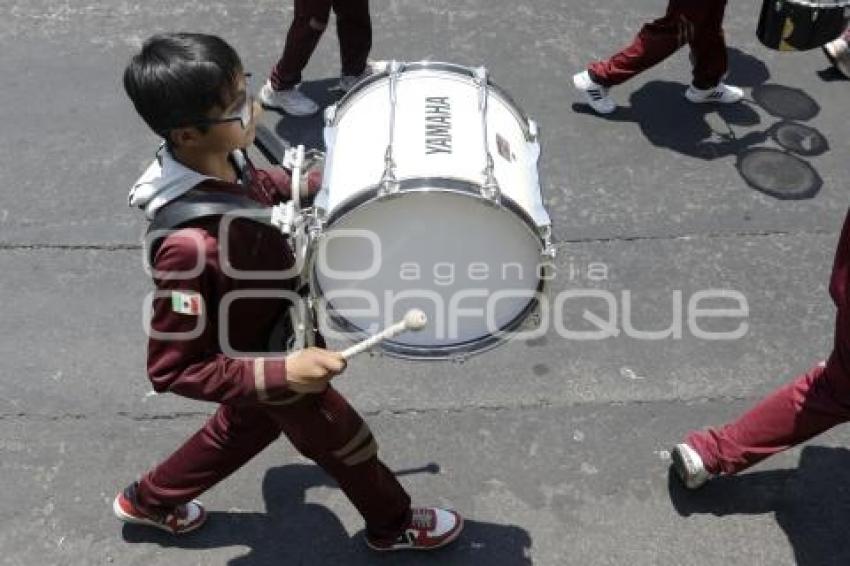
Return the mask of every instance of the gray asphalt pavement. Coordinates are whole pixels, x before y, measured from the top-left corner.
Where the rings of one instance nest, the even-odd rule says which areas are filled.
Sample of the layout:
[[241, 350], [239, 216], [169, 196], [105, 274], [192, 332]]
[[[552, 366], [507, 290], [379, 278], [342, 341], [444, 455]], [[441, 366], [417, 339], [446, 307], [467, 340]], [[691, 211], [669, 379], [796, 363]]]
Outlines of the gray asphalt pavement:
[[[178, 539], [117, 523], [109, 509], [114, 492], [165, 455], [197, 428], [215, 407], [171, 396], [151, 396], [145, 373], [141, 302], [150, 288], [139, 249], [144, 219], [126, 206], [126, 191], [152, 157], [157, 142], [135, 115], [119, 84], [124, 62], [146, 36], [162, 30], [191, 30], [221, 34], [241, 52], [247, 68], [262, 78], [278, 55], [292, 8], [289, 1], [5, 1], [0, 22], [0, 142], [0, 314], [0, 563], [9, 565], [174, 564], [299, 564], [688, 565], [763, 564], [844, 565], [850, 563], [850, 431], [842, 427], [734, 478], [719, 479], [698, 493], [686, 493], [668, 476], [668, 449], [690, 429], [723, 422], [830, 353], [833, 309], [826, 290], [832, 256], [847, 206], [850, 123], [847, 119], [849, 83], [829, 72], [821, 52], [779, 53], [762, 48], [755, 36], [757, 6], [731, 2], [726, 17], [731, 82], [745, 87], [748, 100], [734, 108], [694, 108], [680, 96], [690, 76], [686, 50], [612, 93], [622, 108], [608, 118], [591, 115], [571, 88], [571, 74], [629, 42], [644, 21], [664, 12], [662, 0], [608, 0], [584, 5], [554, 0], [373, 1], [376, 59], [441, 60], [489, 67], [493, 77], [541, 125], [543, 152], [540, 169], [559, 252], [551, 293], [585, 287], [612, 292], [620, 312], [630, 292], [634, 327], [650, 330], [683, 322], [681, 339], [639, 340], [625, 335], [598, 341], [565, 341], [553, 328], [536, 340], [512, 342], [463, 363], [412, 363], [378, 357], [358, 358], [338, 384], [365, 415], [380, 442], [381, 453], [417, 501], [457, 507], [470, 521], [457, 545], [432, 555], [375, 557], [361, 543], [362, 522], [340, 491], [283, 440], [202, 498], [213, 515], [203, 531]], [[687, 324], [688, 300], [701, 289], [728, 288], [746, 296], [748, 332], [736, 341], [709, 341], [696, 337]], [[760, 189], [742, 178], [740, 162], [754, 151], [777, 148], [775, 128], [790, 121], [811, 127], [827, 144], [825, 152], [757, 171], [774, 184]], [[330, 102], [327, 86], [338, 72], [337, 42], [331, 28], [307, 68], [305, 89]], [[319, 119], [291, 120], [270, 112], [263, 121], [289, 141], [319, 144]], [[792, 195], [800, 160], [817, 182]], [[587, 274], [590, 264], [605, 264], [609, 277], [596, 282]], [[677, 292], [684, 298], [684, 313], [675, 312]]]

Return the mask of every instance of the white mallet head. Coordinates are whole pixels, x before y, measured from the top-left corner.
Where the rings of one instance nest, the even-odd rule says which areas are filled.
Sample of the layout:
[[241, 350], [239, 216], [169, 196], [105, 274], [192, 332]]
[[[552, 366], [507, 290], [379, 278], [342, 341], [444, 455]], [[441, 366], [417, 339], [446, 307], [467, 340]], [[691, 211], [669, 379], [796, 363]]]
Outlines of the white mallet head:
[[427, 316], [422, 310], [416, 309], [411, 309], [404, 316], [404, 324], [407, 330], [419, 331], [426, 326], [428, 321]]

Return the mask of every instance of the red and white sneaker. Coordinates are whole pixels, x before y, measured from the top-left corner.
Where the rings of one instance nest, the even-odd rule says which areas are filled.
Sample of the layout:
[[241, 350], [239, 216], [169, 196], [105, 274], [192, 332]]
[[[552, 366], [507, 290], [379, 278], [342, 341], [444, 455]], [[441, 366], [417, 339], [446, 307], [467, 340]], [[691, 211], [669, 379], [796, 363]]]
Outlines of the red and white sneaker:
[[206, 520], [207, 515], [201, 503], [195, 500], [176, 507], [166, 515], [156, 516], [148, 514], [140, 510], [134, 503], [137, 484], [133, 484], [118, 494], [113, 501], [113, 510], [116, 517], [124, 522], [150, 526], [161, 529], [176, 535], [191, 532], [201, 527]]
[[377, 541], [366, 538], [367, 545], [372, 549], [378, 551], [413, 550], [433, 550], [447, 545], [454, 541], [460, 534], [463, 528], [463, 518], [454, 511], [437, 508], [412, 508], [412, 517], [409, 525], [394, 541]]

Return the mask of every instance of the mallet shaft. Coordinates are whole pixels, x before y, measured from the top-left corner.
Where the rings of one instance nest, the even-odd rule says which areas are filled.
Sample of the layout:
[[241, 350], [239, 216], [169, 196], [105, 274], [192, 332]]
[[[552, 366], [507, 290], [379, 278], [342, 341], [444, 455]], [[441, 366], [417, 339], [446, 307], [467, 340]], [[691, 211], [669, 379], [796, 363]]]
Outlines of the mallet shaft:
[[372, 348], [384, 340], [392, 338], [408, 330], [403, 320], [388, 327], [381, 332], [374, 335], [348, 348], [341, 353], [342, 357], [347, 360], [356, 355], [364, 352]]
[[423, 311], [414, 309], [407, 312], [404, 318], [400, 321], [388, 327], [381, 332], [374, 335], [352, 346], [341, 352], [341, 356], [346, 360], [354, 356], [372, 348], [384, 340], [389, 339], [409, 330], [418, 331], [425, 327], [427, 323], [427, 317]]

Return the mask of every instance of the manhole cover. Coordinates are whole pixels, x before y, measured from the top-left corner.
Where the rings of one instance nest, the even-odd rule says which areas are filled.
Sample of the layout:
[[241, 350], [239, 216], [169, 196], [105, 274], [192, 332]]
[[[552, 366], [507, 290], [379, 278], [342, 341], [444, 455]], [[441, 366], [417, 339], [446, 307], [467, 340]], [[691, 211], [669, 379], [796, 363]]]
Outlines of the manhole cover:
[[766, 148], [755, 148], [746, 151], [739, 155], [737, 166], [739, 172], [744, 179], [751, 187], [777, 199], [790, 200], [797, 200], [811, 198], [819, 191], [822, 185], [822, 181], [819, 175], [809, 163], [789, 153], [774, 149]]

